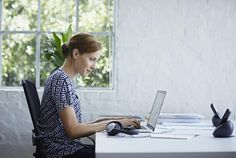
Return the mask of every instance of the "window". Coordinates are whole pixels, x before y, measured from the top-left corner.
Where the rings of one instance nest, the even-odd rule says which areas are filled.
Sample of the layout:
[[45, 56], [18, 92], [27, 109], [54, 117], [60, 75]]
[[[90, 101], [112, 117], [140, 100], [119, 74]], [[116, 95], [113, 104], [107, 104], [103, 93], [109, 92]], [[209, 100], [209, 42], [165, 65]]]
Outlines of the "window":
[[79, 77], [75, 79], [75, 85], [78, 87], [82, 86], [89, 88], [113, 88], [113, 61], [114, 51], [115, 29], [114, 31], [115, 0], [59, 0], [55, 1], [51, 0], [0, 0], [0, 58], [1, 62], [0, 69], [0, 83], [3, 88], [7, 86], [14, 87], [21, 86], [21, 79], [29, 79], [36, 82], [37, 87], [43, 86], [48, 76], [55, 68], [53, 65], [43, 60], [44, 48], [48, 46], [48, 40], [52, 38], [52, 33], [54, 32], [58, 34], [63, 33], [71, 24], [73, 33], [80, 32], [89, 32], [95, 35], [102, 44], [102, 54], [97, 64], [97, 69], [87, 77]]

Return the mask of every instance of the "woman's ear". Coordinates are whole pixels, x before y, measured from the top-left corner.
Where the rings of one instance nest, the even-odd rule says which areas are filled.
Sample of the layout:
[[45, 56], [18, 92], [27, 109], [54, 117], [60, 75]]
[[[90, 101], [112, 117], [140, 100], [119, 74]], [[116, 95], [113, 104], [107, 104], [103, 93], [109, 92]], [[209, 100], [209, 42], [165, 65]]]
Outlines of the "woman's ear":
[[78, 49], [73, 49], [72, 54], [72, 58], [74, 59], [78, 59], [78, 58], [80, 54]]

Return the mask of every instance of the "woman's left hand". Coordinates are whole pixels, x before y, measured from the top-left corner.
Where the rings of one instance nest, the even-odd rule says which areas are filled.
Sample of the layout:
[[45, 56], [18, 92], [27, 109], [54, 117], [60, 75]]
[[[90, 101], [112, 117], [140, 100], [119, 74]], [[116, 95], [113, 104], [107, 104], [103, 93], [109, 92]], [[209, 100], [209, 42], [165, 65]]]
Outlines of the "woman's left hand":
[[127, 127], [131, 125], [132, 125], [136, 128], [140, 128], [140, 121], [136, 119], [126, 118], [122, 118], [124, 119], [120, 119], [119, 121], [122, 125], [123, 127]]

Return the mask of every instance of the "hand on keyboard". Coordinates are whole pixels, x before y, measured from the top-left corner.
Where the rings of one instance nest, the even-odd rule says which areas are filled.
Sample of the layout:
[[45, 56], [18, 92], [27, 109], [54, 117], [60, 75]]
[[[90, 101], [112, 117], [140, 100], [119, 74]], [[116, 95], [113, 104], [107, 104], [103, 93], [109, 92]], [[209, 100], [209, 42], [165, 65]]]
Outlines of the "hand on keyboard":
[[138, 128], [137, 128], [133, 125], [129, 125], [125, 128], [128, 129], [140, 129]]

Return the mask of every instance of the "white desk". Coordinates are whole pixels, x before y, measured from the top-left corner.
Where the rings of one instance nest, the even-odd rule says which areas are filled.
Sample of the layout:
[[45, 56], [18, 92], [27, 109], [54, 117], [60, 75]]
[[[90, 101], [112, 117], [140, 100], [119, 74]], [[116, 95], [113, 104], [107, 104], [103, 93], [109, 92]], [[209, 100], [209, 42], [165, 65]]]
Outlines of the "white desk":
[[[195, 158], [199, 157], [204, 158], [204, 157], [211, 158], [236, 158], [236, 137], [224, 138], [214, 138], [212, 135], [212, 130], [188, 130], [188, 132], [193, 133], [198, 133], [201, 135], [187, 140], [168, 139], [152, 138], [148, 137], [140, 138], [131, 138], [123, 137], [125, 138], [118, 137], [120, 138], [108, 136], [101, 132], [96, 133], [96, 148], [95, 150], [96, 154], [96, 158], [157, 158], [190, 158]], [[234, 133], [235, 136], [235, 130]]]

